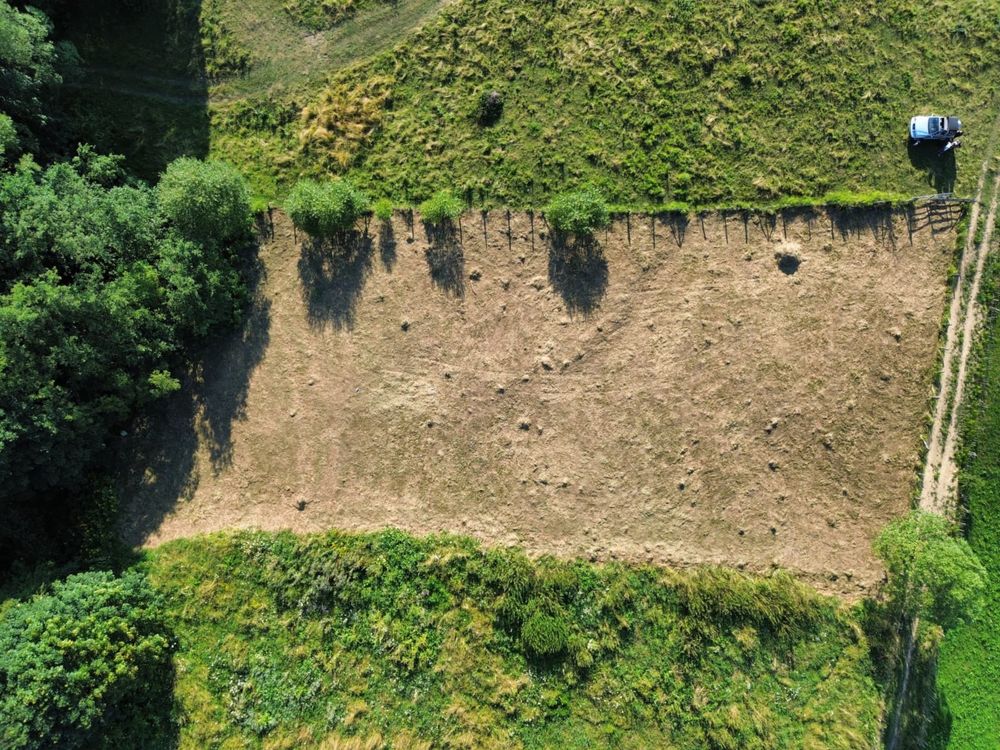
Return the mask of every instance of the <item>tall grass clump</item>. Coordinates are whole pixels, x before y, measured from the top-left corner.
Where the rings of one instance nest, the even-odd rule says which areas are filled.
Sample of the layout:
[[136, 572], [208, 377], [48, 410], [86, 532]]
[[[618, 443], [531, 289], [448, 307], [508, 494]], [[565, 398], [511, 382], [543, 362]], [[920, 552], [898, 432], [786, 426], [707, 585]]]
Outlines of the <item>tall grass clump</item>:
[[301, 180], [294, 185], [285, 202], [285, 208], [296, 227], [317, 239], [329, 239], [348, 232], [364, 212], [368, 210], [369, 201], [366, 195], [352, 184], [344, 180]]
[[435, 226], [443, 226], [455, 222], [461, 215], [464, 205], [460, 198], [456, 197], [450, 190], [442, 189], [433, 194], [430, 198], [421, 203], [418, 210], [425, 222]]
[[597, 229], [606, 227], [610, 222], [610, 210], [603, 197], [595, 190], [589, 189], [563, 193], [555, 197], [545, 208], [545, 215], [549, 223], [555, 231], [564, 234], [578, 236], [587, 236]]

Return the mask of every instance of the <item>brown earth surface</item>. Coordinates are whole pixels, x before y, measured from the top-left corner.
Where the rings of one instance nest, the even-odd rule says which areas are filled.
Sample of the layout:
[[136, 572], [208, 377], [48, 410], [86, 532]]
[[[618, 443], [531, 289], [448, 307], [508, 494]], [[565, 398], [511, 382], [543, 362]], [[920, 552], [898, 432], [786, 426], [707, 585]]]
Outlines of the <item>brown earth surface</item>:
[[215, 341], [183, 389], [121, 443], [129, 466], [122, 479], [129, 502], [123, 534], [132, 543], [154, 545], [170, 539], [219, 529], [250, 527], [297, 530], [402, 528], [415, 532], [455, 532], [540, 553], [678, 564], [721, 563], [762, 571], [776, 565], [795, 571], [828, 591], [854, 596], [882, 577], [870, 543], [885, 522], [907, 511], [914, 486], [955, 237], [957, 209], [926, 207], [907, 212], [876, 210], [787, 214], [772, 220], [734, 214], [675, 221], [632, 216], [599, 233], [595, 248], [576, 248], [577, 259], [552, 247], [541, 216], [467, 213], [454, 237], [433, 237], [398, 213], [386, 233], [375, 219], [349, 252], [311, 248], [278, 212], [260, 248], [255, 300], [242, 333]]

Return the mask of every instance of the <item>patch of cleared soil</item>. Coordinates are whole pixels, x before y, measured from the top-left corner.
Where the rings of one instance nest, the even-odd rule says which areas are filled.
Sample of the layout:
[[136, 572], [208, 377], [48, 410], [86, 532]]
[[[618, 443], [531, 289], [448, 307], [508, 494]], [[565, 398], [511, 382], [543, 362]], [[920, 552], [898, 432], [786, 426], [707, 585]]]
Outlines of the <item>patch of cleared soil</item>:
[[556, 555], [653, 561], [673, 564], [724, 563], [761, 571], [775, 564], [796, 571], [828, 591], [856, 595], [882, 576], [869, 543], [886, 521], [907, 511], [914, 480], [958, 215], [945, 208], [923, 208], [910, 213], [862, 212], [788, 216], [771, 221], [735, 215], [674, 223], [636, 216], [620, 221], [580, 258], [569, 261], [552, 248], [542, 218], [507, 213], [465, 214], [457, 236], [432, 238], [397, 215], [389, 234], [374, 222], [349, 252], [309, 249], [281, 214], [259, 252], [265, 273], [245, 331], [212, 346], [200, 369], [149, 424], [123, 441], [131, 466], [123, 481], [130, 499], [125, 538], [145, 545], [228, 527], [372, 529], [391, 525], [417, 532], [449, 531]]

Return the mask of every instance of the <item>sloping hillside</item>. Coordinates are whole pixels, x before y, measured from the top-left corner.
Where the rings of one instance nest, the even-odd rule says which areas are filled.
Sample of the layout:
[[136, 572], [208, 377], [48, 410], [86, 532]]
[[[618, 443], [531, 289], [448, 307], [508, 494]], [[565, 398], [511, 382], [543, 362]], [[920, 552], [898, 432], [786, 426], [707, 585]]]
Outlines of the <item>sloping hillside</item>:
[[[971, 191], [1000, 63], [996, 8], [984, 0], [801, 3], [796, 1], [696, 3], [689, 0], [561, 0], [553, 3], [408, 0], [397, 4], [361, 3], [358, 10], [328, 17], [319, 29], [307, 11], [288, 12], [280, 0], [206, 0], [192, 17], [201, 40], [195, 74], [207, 78], [210, 115], [206, 149], [240, 164], [263, 195], [278, 196], [299, 172], [346, 172], [372, 191], [408, 203], [443, 185], [456, 187], [476, 205], [537, 206], [554, 191], [583, 182], [597, 183], [612, 199], [636, 205], [681, 201], [702, 204], [769, 201], [788, 195], [821, 195], [830, 190], [885, 190], [916, 194], [946, 190]], [[969, 130], [966, 149], [940, 160], [933, 149], [907, 152], [906, 125], [909, 115], [926, 110], [961, 114]], [[155, 80], [129, 86], [108, 77], [90, 82], [117, 89], [126, 99], [105, 102], [118, 118], [132, 118], [127, 99], [157, 94]], [[84, 54], [131, 77], [150, 62], [131, 59], [118, 47], [110, 54], [93, 37]], [[495, 122], [476, 117], [480, 96], [495, 90], [504, 98], [503, 112]], [[130, 22], [116, 16], [103, 27], [117, 38], [130, 36]], [[147, 148], [168, 148], [154, 132]]]

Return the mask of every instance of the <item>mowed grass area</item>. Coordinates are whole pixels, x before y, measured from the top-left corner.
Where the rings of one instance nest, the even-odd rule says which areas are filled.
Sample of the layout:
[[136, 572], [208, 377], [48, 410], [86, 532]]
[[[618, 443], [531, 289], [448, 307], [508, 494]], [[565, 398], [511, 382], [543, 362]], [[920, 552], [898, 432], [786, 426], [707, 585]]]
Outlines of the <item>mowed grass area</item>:
[[995, 750], [1000, 734], [1000, 261], [994, 256], [991, 260], [989, 284], [983, 291], [984, 306], [989, 316], [981, 347], [974, 387], [967, 396], [963, 430], [964, 442], [960, 479], [961, 495], [968, 512], [968, 533], [970, 543], [989, 573], [986, 605], [975, 622], [949, 633], [943, 644], [940, 660], [939, 683], [943, 703], [951, 718], [950, 740], [938, 742], [938, 746], [958, 750]]
[[[994, 116], [994, 83], [1000, 68], [1000, 14], [990, 0], [890, 0], [875, 4], [858, 0], [838, 0], [820, 6], [799, 1], [694, 3], [689, 0], [559, 0], [553, 3], [402, 0], [398, 3], [365, 3], [343, 15], [327, 15], [321, 25], [277, 0], [174, 0], [167, 4], [193, 8], [202, 66], [209, 79], [207, 152], [235, 162], [248, 174], [262, 197], [279, 198], [300, 174], [345, 173], [371, 192], [409, 205], [443, 186], [454, 187], [473, 205], [541, 206], [554, 192], [587, 183], [597, 185], [615, 202], [637, 207], [682, 202], [699, 205], [772, 202], [788, 196], [822, 196], [830, 191], [924, 193], [946, 190], [971, 193]], [[958, 113], [967, 126], [966, 148], [942, 160], [930, 150], [907, 151], [906, 126], [911, 113]], [[493, 125], [476, 121], [479, 97], [495, 89], [504, 99], [503, 115]], [[115, 51], [101, 63], [135, 70], [145, 59], [106, 44]], [[118, 18], [102, 27], [110, 34], [129, 34]], [[108, 103], [128, 121], [127, 100]], [[91, 43], [84, 55], [104, 55]]]
[[328, 534], [307, 537], [250, 532], [183, 539], [146, 553], [145, 567], [167, 602], [170, 624], [178, 641], [176, 698], [182, 748], [595, 748], [876, 748], [883, 706], [867, 644], [853, 610], [780, 574], [762, 580], [723, 570], [680, 571], [527, 558], [517, 550], [484, 550], [468, 539], [453, 537], [416, 538], [389, 530], [375, 535]]

